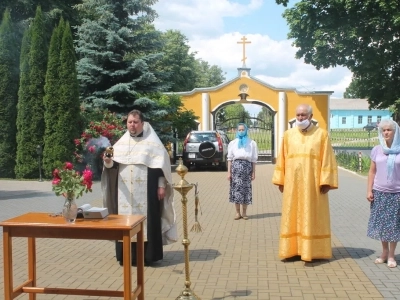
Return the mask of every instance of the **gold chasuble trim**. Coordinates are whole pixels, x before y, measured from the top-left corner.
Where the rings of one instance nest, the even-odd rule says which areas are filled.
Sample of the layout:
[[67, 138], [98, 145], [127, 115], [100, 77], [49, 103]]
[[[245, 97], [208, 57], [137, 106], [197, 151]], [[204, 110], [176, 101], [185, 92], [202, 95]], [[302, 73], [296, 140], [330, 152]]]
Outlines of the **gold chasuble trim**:
[[332, 168], [322, 168], [321, 170], [321, 174], [322, 172], [326, 172], [330, 174], [331, 173], [337, 173], [337, 170]]
[[287, 156], [287, 159], [298, 158], [311, 158], [318, 161], [322, 160], [318, 157], [318, 156], [310, 154], [305, 154], [302, 153], [298, 154], [292, 154]]
[[283, 234], [279, 236], [282, 238], [286, 238], [301, 237], [302, 239], [309, 240], [322, 239], [331, 238], [331, 236], [330, 234], [322, 235], [317, 235], [307, 236], [303, 235], [300, 233], [293, 233], [291, 234]]

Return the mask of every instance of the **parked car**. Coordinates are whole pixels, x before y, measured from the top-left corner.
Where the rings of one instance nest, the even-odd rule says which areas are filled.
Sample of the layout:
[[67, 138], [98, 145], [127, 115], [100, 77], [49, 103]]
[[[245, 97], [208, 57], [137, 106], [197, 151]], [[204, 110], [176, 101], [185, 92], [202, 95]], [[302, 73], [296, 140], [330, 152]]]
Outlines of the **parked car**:
[[363, 127], [363, 130], [370, 131], [375, 130], [379, 129], [378, 128], [379, 123], [377, 122], [371, 122], [369, 123]]
[[184, 142], [182, 158], [185, 166], [189, 168], [192, 166], [219, 166], [223, 170], [227, 171], [227, 149], [230, 141], [224, 132], [217, 130], [212, 131], [191, 131], [187, 136]]

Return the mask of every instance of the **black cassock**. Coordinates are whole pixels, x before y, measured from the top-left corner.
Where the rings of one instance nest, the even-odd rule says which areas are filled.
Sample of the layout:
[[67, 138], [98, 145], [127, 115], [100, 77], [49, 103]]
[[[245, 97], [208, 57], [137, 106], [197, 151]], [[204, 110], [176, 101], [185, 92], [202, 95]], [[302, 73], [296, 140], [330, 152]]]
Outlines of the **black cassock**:
[[[152, 263], [163, 259], [163, 248], [161, 226], [161, 206], [162, 202], [158, 198], [158, 177], [164, 177], [162, 169], [156, 169], [148, 168], [147, 181], [147, 242], [144, 243], [144, 250], [145, 264], [148, 265]], [[108, 188], [106, 192], [106, 197], [113, 200], [111, 201], [106, 201], [111, 204], [108, 208], [111, 214], [118, 214], [118, 163], [114, 162], [113, 168], [104, 168], [102, 176], [106, 176], [106, 184]], [[116, 257], [120, 264], [123, 265], [123, 259], [122, 242], [116, 241]], [[136, 265], [136, 243], [133, 241], [131, 246], [132, 252], [132, 265]]]

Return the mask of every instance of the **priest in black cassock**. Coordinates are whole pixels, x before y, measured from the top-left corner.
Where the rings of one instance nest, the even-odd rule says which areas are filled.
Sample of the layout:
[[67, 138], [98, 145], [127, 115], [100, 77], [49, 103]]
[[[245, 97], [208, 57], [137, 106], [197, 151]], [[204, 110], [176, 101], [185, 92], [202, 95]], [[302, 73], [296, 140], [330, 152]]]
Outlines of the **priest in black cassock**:
[[[127, 115], [127, 132], [113, 145], [114, 151], [114, 157], [103, 156], [104, 166], [101, 181], [103, 196], [103, 205], [108, 208], [110, 214], [131, 215], [144, 215], [148, 218], [144, 222], [144, 238], [145, 266], [163, 259], [163, 246], [177, 241], [176, 215], [174, 210], [171, 168], [169, 156], [164, 146], [151, 126], [148, 122], [144, 122], [142, 112], [134, 110]], [[122, 242], [116, 240], [116, 257], [120, 264], [123, 264]], [[132, 240], [132, 265], [136, 265], [136, 236]]]

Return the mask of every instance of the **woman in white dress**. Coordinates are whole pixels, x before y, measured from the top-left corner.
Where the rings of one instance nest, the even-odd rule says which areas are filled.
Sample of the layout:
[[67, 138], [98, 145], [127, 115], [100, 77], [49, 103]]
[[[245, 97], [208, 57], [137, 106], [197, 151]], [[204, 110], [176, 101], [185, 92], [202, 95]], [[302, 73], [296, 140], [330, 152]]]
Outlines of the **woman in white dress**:
[[[252, 204], [252, 182], [255, 178], [255, 172], [258, 155], [257, 143], [248, 137], [248, 129], [245, 123], [239, 123], [237, 127], [236, 138], [229, 143], [228, 148], [228, 179], [230, 182], [230, 186], [229, 201], [235, 204], [236, 214], [234, 218], [236, 220], [243, 218], [244, 220], [248, 220], [247, 211], [247, 206]], [[242, 207], [242, 212], [240, 208], [240, 207]]]

